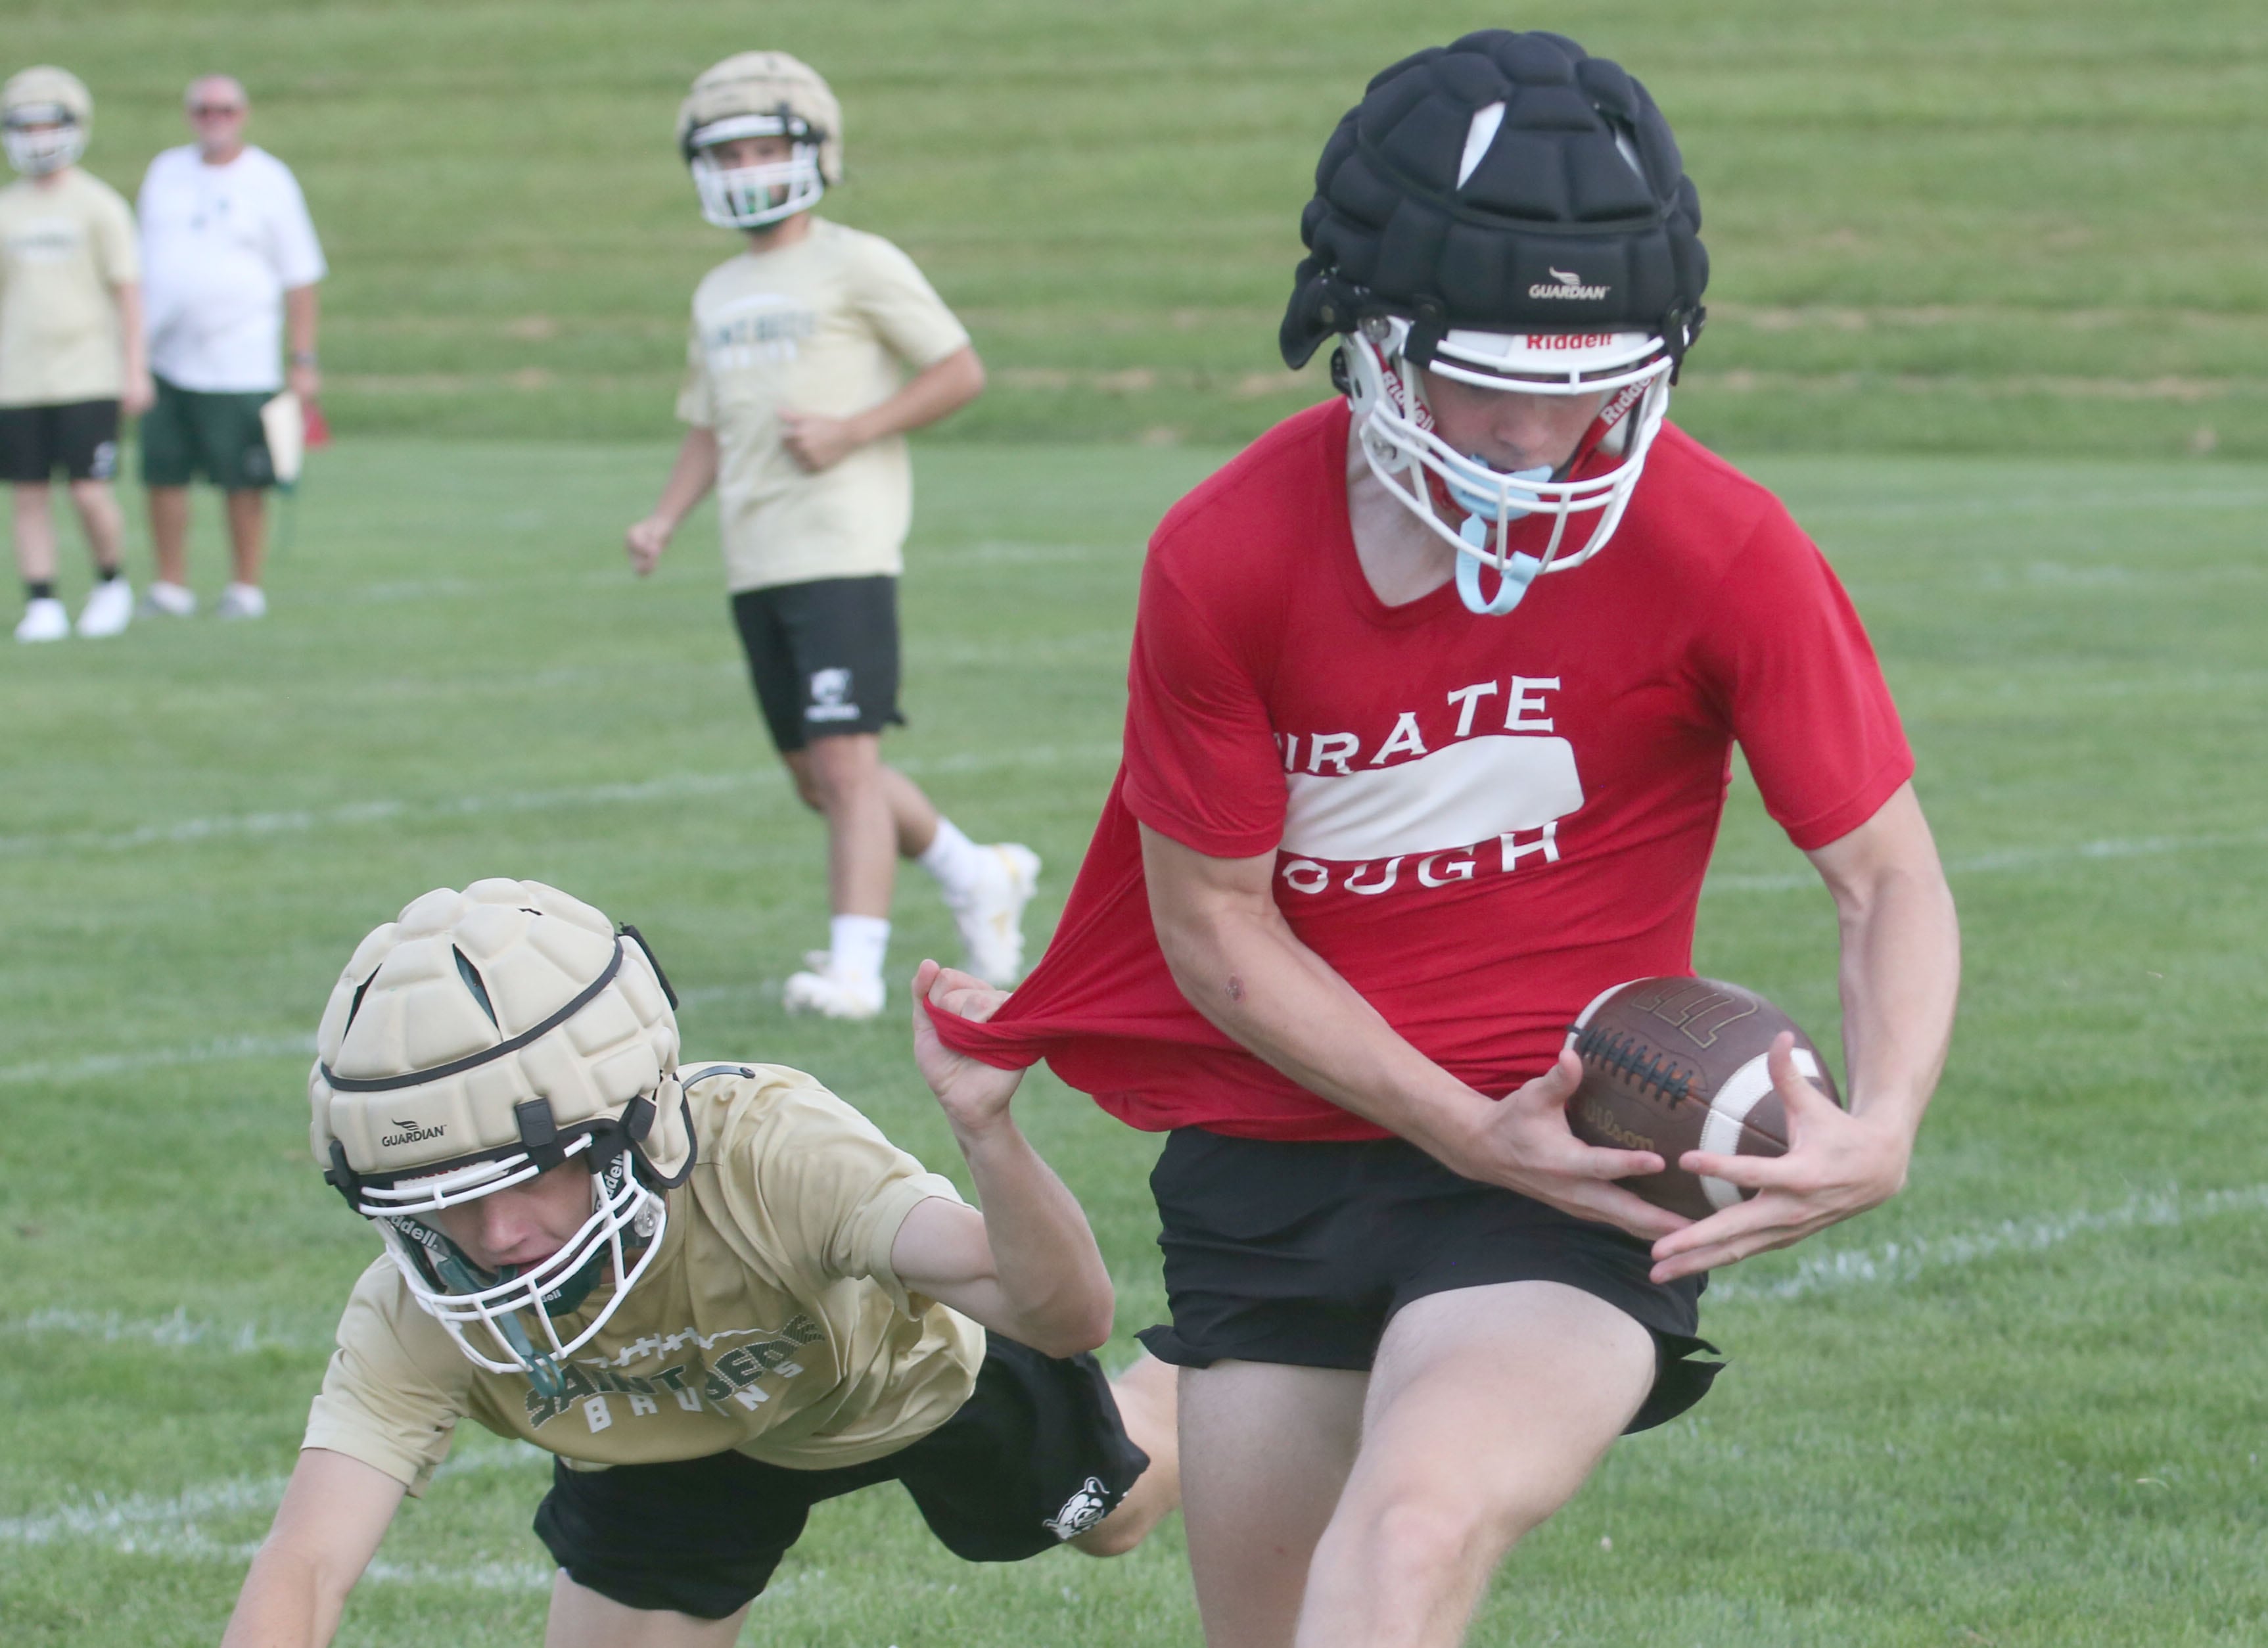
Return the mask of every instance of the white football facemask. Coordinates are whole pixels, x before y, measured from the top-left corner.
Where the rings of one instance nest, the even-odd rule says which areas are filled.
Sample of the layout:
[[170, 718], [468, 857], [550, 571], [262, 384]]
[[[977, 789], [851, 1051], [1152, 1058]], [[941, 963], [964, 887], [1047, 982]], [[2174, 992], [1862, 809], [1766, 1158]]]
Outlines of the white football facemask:
[[61, 105], [24, 105], [9, 111], [0, 137], [11, 166], [20, 174], [34, 177], [47, 175], [75, 163], [85, 151], [86, 130], [78, 120]]
[[[600, 1331], [659, 1251], [667, 1220], [666, 1201], [641, 1183], [626, 1149], [591, 1175], [593, 1215], [555, 1254], [519, 1272], [491, 1273], [480, 1268], [425, 1216], [532, 1179], [543, 1171], [526, 1152], [508, 1151], [450, 1171], [385, 1187], [364, 1184], [356, 1209], [373, 1220], [386, 1237], [386, 1248], [418, 1305], [442, 1323], [468, 1359], [493, 1372], [526, 1372], [539, 1391], [554, 1395], [563, 1386], [557, 1365]], [[613, 1279], [613, 1292], [592, 1319], [570, 1339], [561, 1339], [551, 1313], [570, 1314], [607, 1275], [583, 1274], [602, 1264]], [[588, 1150], [593, 1142], [587, 1133], [564, 1146], [570, 1160]]]
[[[1380, 482], [1432, 531], [1458, 550], [1457, 586], [1462, 602], [1475, 614], [1500, 616], [1516, 607], [1536, 576], [1578, 567], [1603, 548], [1615, 532], [1666, 412], [1674, 360], [1659, 336], [1642, 332], [1583, 334], [1451, 330], [1442, 337], [1427, 366], [1445, 377], [1499, 391], [1560, 396], [1606, 395], [1604, 403], [1567, 467], [1506, 473], [1453, 447], [1437, 434], [1417, 364], [1408, 358], [1409, 321], [1380, 316], [1343, 338], [1342, 350], [1356, 431], [1366, 463]], [[1511, 551], [1510, 527], [1530, 515], [1550, 515], [1554, 525], [1542, 556]], [[1570, 518], [1598, 512], [1580, 549], [1561, 553]], [[1467, 517], [1459, 529], [1444, 521], [1434, 501], [1434, 483]], [[1576, 474], [1598, 453], [1618, 460], [1599, 474]], [[1494, 595], [1483, 595], [1479, 573], [1491, 568], [1499, 580]]]
[[[739, 115], [718, 121], [694, 133], [689, 142], [693, 151], [688, 165], [705, 219], [717, 226], [746, 230], [765, 226], [811, 208], [824, 195], [826, 185], [820, 164], [820, 137], [802, 122], [775, 114]], [[717, 144], [744, 137], [782, 136], [792, 138], [791, 158], [784, 161], [729, 169], [718, 166], [711, 151]]]

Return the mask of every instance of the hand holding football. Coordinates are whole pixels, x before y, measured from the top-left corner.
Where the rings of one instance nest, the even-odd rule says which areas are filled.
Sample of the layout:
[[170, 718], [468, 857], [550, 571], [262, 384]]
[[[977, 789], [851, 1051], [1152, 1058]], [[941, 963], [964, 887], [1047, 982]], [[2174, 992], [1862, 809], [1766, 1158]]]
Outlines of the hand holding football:
[[1568, 1124], [1579, 1138], [1597, 1145], [1656, 1151], [1671, 1165], [1662, 1173], [1620, 1180], [1626, 1188], [1660, 1207], [1699, 1220], [1753, 1194], [1720, 1179], [1700, 1177], [1676, 1165], [1684, 1152], [1778, 1157], [1789, 1143], [1786, 1105], [1773, 1086], [1767, 1057], [1780, 1033], [1793, 1033], [1797, 1070], [1840, 1105], [1842, 1098], [1815, 1044], [1787, 1016], [1765, 999], [1736, 985], [1696, 978], [1648, 978], [1617, 986], [1594, 1000], [1570, 1029], [1567, 1045], [1583, 1062], [1583, 1079], [1568, 1105]]

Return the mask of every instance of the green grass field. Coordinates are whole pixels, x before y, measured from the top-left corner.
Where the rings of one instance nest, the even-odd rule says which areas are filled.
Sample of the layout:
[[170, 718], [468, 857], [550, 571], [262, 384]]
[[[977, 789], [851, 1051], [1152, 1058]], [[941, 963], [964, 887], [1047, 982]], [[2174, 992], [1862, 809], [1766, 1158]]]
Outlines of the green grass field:
[[954, 427], [965, 437], [1241, 441], [1319, 391], [1285, 373], [1273, 345], [1317, 150], [1369, 74], [1404, 53], [1487, 23], [1559, 29], [1632, 67], [1669, 113], [1700, 188], [1713, 265], [1709, 333], [1688, 375], [1684, 418], [1725, 448], [2268, 458], [2267, 14], [2252, 0], [2146, 7], [2124, 0], [1915, 0], [1865, 8], [1818, 0], [1553, 0], [1510, 11], [1426, 0], [962, 0], [952, 5], [872, 0], [749, 11], [690, 0], [398, 0], [366, 6], [306, 0], [52, 0], [11, 8], [4, 52], [76, 66], [99, 100], [92, 169], [130, 192], [156, 148], [185, 141], [177, 104], [189, 74], [225, 63], [251, 84], [254, 137], [298, 167], [334, 262], [325, 349], [333, 409], [349, 428], [644, 440], [666, 423], [693, 282], [734, 243], [700, 221], [670, 134], [677, 99], [699, 67], [753, 42], [784, 46], [819, 64], [843, 93], [852, 177], [825, 210], [904, 243], [968, 321], [996, 385]]
[[[2268, 1245], [2261, 911], [2268, 811], [2268, 574], [2257, 552], [2268, 471], [2256, 467], [1784, 457], [1756, 465], [1812, 527], [1857, 595], [1904, 707], [1965, 920], [1971, 967], [1960, 1038], [1906, 1196], [1861, 1222], [1729, 1277], [1705, 1315], [1735, 1365], [1697, 1415], [1621, 1446], [1577, 1502], [1506, 1565], [1475, 1642], [1753, 1648], [1780, 1644], [2234, 1645], [2268, 1638], [2258, 1298]], [[0, 652], [9, 732], [0, 806], [0, 1108], [9, 1129], [0, 1192], [0, 1635], [11, 1647], [212, 1642], [289, 1466], [337, 1304], [374, 1244], [315, 1178], [300, 1097], [312, 1024], [358, 935], [425, 886], [501, 873], [549, 878], [645, 928], [685, 991], [688, 1053], [777, 1060], [814, 1069], [934, 1163], [955, 1157], [909, 1061], [902, 1024], [816, 1025], [781, 1016], [777, 982], [824, 929], [819, 832], [777, 777], [740, 677], [705, 525], [690, 528], [652, 585], [630, 580], [615, 544], [667, 460], [664, 446], [378, 442], [331, 454], [312, 480], [265, 624], [140, 624], [119, 642]], [[1038, 919], [1050, 921], [1110, 773], [1138, 546], [1159, 510], [1222, 454], [1194, 448], [928, 446], [907, 596], [911, 727], [892, 748], [975, 834], [1027, 839], [1050, 863]], [[931, 1544], [902, 1497], [885, 1489], [826, 1509], [746, 1639], [818, 1644], [1190, 1644], [1197, 1637], [1175, 1523], [1131, 1559], [967, 1568]], [[429, 1500], [407, 1511], [348, 1616], [348, 1643], [535, 1641], [545, 1574], [527, 1524], [542, 1464], [473, 1436]], [[1700, 966], [1761, 987], [1822, 1031], [1836, 1021], [1827, 900], [1742, 787], [1704, 909]], [[1023, 1103], [1030, 1128], [1091, 1210], [1120, 1283], [1122, 1331], [1160, 1310], [1145, 1171], [1153, 1147], [1042, 1076]], [[952, 935], [917, 874], [902, 889], [893, 975]]]
[[[1697, 1414], [1631, 1442], [1504, 1569], [1472, 1641], [1592, 1648], [2230, 1648], [2268, 1641], [2268, 1435], [2256, 1371], [2268, 1253], [2268, 970], [2258, 933], [2268, 886], [2268, 15], [2250, 1], [1970, 0], [1857, 8], [1810, 0], [1555, 0], [1510, 17], [1437, 1], [859, 1], [754, 11], [677, 1], [26, 0], [8, 11], [3, 70], [44, 59], [76, 68], [99, 100], [90, 168], [130, 193], [195, 71], [227, 67], [251, 84], [255, 137], [296, 166], [330, 253], [323, 350], [339, 448], [316, 461], [262, 625], [139, 624], [121, 640], [0, 654], [0, 1648], [213, 1643], [289, 1468], [340, 1300], [375, 1243], [315, 1177], [301, 1097], [314, 1019], [353, 942], [420, 890], [499, 873], [549, 879], [644, 927], [684, 992], [687, 1051], [811, 1068], [938, 1166], [957, 1160], [893, 1021], [846, 1028], [785, 1019], [778, 982], [825, 930], [820, 831], [782, 783], [747, 696], [703, 515], [650, 585], [629, 579], [617, 545], [666, 468], [687, 296], [733, 241], [701, 224], [668, 132], [685, 81], [727, 50], [781, 44], [823, 67], [848, 104], [852, 180], [827, 211], [906, 245], [968, 321], [994, 375], [986, 398], [920, 445], [901, 761], [974, 836], [1029, 840], [1049, 863], [1035, 921], [1051, 924], [1113, 769], [1139, 546], [1162, 508], [1241, 440], [1323, 390], [1283, 373], [1272, 344], [1315, 149], [1366, 76], [1397, 54], [1491, 21], [1562, 29], [1634, 68], [1671, 115], [1705, 198], [1713, 317], [1675, 404], [1680, 421], [1782, 491], [1850, 583], [1901, 699], [1963, 916], [1970, 962], [1960, 1037], [1906, 1196], [1861, 1221], [1725, 1278], [1704, 1313], [1735, 1364]], [[1197, 1642], [1177, 1523], [1125, 1561], [960, 1565], [890, 1489], [824, 1507], [744, 1639], [844, 1648]], [[549, 1577], [527, 1525], [544, 1462], [471, 1435], [428, 1501], [407, 1510], [347, 1615], [345, 1644], [535, 1642]], [[1703, 913], [1698, 965], [1767, 991], [1834, 1045], [1833, 919], [1817, 882], [1739, 784]], [[1119, 1282], [1121, 1339], [1162, 1311], [1145, 1171], [1154, 1149], [1042, 1074], [1027, 1089], [1026, 1124], [1087, 1206]], [[954, 940], [918, 872], [902, 888], [892, 975]], [[220, 561], [204, 514], [195, 563], [210, 599]]]

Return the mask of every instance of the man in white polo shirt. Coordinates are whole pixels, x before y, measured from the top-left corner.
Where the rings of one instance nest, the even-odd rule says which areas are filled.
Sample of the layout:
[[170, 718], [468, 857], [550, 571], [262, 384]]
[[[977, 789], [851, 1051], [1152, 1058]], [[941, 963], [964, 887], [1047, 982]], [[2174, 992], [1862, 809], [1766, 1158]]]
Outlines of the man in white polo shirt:
[[286, 385], [278, 360], [287, 328], [290, 350], [289, 387], [306, 403], [318, 392], [316, 285], [328, 271], [297, 181], [283, 161], [243, 140], [249, 104], [241, 84], [227, 75], [209, 75], [190, 83], [185, 106], [196, 143], [162, 151], [151, 164], [138, 198], [156, 404], [142, 425], [143, 477], [149, 497], [158, 573], [145, 599], [145, 610], [187, 617], [196, 606], [185, 576], [189, 483], [200, 474], [225, 491], [234, 573], [216, 610], [224, 617], [258, 617], [267, 610], [260, 580], [265, 545], [264, 491], [276, 479], [260, 423], [260, 408]]

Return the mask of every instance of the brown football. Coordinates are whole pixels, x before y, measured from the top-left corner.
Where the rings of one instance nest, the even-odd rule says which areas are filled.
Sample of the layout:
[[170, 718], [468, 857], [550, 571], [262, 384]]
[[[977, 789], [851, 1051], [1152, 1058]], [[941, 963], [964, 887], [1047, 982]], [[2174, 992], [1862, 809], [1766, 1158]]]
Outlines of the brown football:
[[1594, 1000], [1569, 1030], [1567, 1044], [1583, 1061], [1583, 1079], [1569, 1104], [1569, 1125], [1579, 1138], [1597, 1145], [1656, 1151], [1670, 1164], [1665, 1172], [1618, 1181], [1650, 1202], [1697, 1220], [1751, 1194], [1723, 1179], [1697, 1176], [1675, 1165], [1686, 1150], [1777, 1157], [1787, 1149], [1787, 1117], [1767, 1069], [1767, 1051], [1782, 1031], [1794, 1033], [1793, 1060], [1800, 1071], [1839, 1105], [1845, 1102], [1815, 1044], [1787, 1016], [1764, 997], [1730, 983], [1690, 977], [1656, 977], [1618, 985]]

